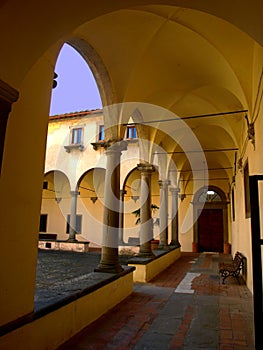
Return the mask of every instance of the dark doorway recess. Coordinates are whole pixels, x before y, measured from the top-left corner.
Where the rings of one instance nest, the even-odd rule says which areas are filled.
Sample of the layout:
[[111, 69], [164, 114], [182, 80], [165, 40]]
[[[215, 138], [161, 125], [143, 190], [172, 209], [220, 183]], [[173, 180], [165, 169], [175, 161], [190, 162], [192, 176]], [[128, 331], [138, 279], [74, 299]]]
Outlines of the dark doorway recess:
[[249, 189], [251, 212], [251, 230], [252, 252], [253, 289], [254, 307], [254, 319], [255, 341], [255, 349], [262, 349], [263, 338], [262, 334], [263, 314], [263, 280], [262, 265], [263, 259], [262, 255], [263, 249], [263, 235], [262, 224], [263, 220], [262, 215], [262, 209], [259, 203], [262, 203], [263, 191], [263, 175], [254, 175], [249, 177]]
[[194, 252], [223, 252], [229, 254], [230, 246], [228, 234], [228, 207], [229, 203], [224, 192], [220, 188], [210, 185], [212, 186], [200, 188], [195, 194], [193, 202], [194, 229], [193, 236], [193, 243], [192, 247]]
[[205, 251], [210, 252], [223, 252], [224, 231], [223, 222], [223, 209], [203, 209], [198, 219], [198, 239], [199, 251], [201, 252]]

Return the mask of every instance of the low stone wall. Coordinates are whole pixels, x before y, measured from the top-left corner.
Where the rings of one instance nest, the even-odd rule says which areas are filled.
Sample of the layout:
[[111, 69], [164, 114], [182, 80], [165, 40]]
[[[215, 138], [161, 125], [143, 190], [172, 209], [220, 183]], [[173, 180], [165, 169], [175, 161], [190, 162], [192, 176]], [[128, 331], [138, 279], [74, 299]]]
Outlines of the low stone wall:
[[81, 242], [83, 241], [73, 242], [54, 240], [48, 240], [40, 239], [38, 243], [38, 247], [39, 249], [52, 250], [60, 250], [69, 251], [84, 252], [88, 252], [89, 250], [89, 242]]
[[139, 248], [139, 246], [125, 245], [121, 245], [118, 247], [119, 255], [134, 255], [139, 253], [140, 246]]
[[124, 271], [119, 275], [108, 273], [91, 273], [90, 283], [88, 288], [58, 303], [24, 317], [15, 321], [13, 325], [7, 325], [5, 332], [2, 328], [2, 335], [0, 338], [0, 349], [9, 350], [47, 350], [45, 349], [54, 350], [88, 325], [97, 319], [131, 294], [133, 290], [133, 268], [126, 267]]
[[154, 252], [156, 258], [154, 259], [135, 257], [129, 260], [128, 266], [132, 266], [136, 268], [135, 269], [133, 277], [135, 282], [141, 282], [145, 283], [148, 282], [164, 270], [178, 259], [180, 258], [181, 254], [181, 248], [180, 247], [176, 248], [172, 248], [168, 251], [156, 250]]

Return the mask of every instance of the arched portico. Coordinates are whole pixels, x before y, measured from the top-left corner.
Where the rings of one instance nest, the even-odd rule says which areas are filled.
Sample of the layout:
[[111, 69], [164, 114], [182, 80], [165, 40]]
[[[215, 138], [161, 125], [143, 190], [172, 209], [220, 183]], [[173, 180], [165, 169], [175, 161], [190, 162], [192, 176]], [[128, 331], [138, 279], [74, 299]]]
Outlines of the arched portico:
[[[125, 243], [135, 242], [139, 243], [140, 219], [140, 215], [136, 216], [139, 212], [140, 209], [143, 202], [141, 199], [141, 182], [142, 184], [141, 173], [137, 166], [131, 170], [127, 175], [124, 181], [123, 185], [122, 192], [124, 192], [123, 199], [124, 197], [123, 216], [123, 239]], [[155, 206], [159, 207], [160, 203], [160, 197], [158, 181], [158, 170], [154, 166], [154, 170], [151, 174], [151, 190], [151, 199], [150, 204], [154, 204]], [[157, 224], [159, 215], [157, 212], [152, 213], [153, 217], [153, 221], [155, 224], [153, 228], [153, 235], [155, 239], [159, 239], [159, 228]], [[120, 211], [120, 216], [122, 213]]]
[[81, 236], [90, 242], [90, 245], [101, 246], [102, 240], [103, 215], [104, 201], [105, 168], [91, 168], [82, 175], [79, 180], [77, 186], [79, 194], [78, 199], [78, 204], [79, 212], [82, 216], [82, 229]]
[[71, 196], [70, 193], [70, 185], [69, 180], [66, 174], [57, 170], [47, 172], [44, 176], [43, 182], [42, 197], [41, 211], [40, 224], [40, 232], [44, 232], [56, 234], [58, 239], [67, 239], [68, 235], [66, 234], [67, 218], [66, 213], [70, 211]]
[[[57, 1], [54, 9], [54, 1], [48, 1], [37, 6], [30, 1], [25, 4], [17, 0], [12, 1], [6, 0], [0, 8], [0, 41], [1, 45], [0, 78], [19, 93], [19, 99], [13, 105], [5, 133], [1, 177], [1, 230], [5, 233], [1, 245], [1, 274], [6, 292], [1, 297], [1, 325], [6, 325], [32, 313], [34, 308], [34, 283], [37, 254], [37, 240], [35, 234], [38, 230], [42, 185], [46, 130], [55, 61], [61, 45], [70, 38], [77, 37], [87, 41], [99, 54], [114, 88], [112, 94], [114, 102], [143, 101], [168, 108], [184, 117], [212, 113], [219, 113], [231, 111], [239, 112], [231, 121], [227, 116], [217, 120], [226, 130], [230, 125], [236, 136], [238, 159], [251, 159], [250, 173], [262, 173], [262, 141], [257, 135], [262, 135], [262, 78], [262, 2], [243, 0], [236, 9], [236, 3], [222, 2], [218, 5], [210, 1], [197, 2], [148, 0], [140, 1], [98, 1], [91, 6], [89, 2], [77, 2], [73, 14], [71, 4]], [[243, 183], [242, 172], [235, 172], [233, 156], [230, 160], [232, 169], [228, 178], [236, 177], [237, 198], [240, 208], [234, 227], [236, 236], [235, 248], [243, 251], [251, 259], [249, 220], [243, 216]], [[218, 141], [216, 133], [209, 133], [203, 128], [202, 148], [223, 146]], [[255, 125], [255, 149], [247, 140], [247, 124], [240, 128], [246, 114], [252, 131]], [[248, 286], [252, 286], [251, 264], [248, 264]], [[198, 130], [201, 122], [196, 125], [187, 120], [192, 130]], [[225, 166], [219, 157], [217, 161], [221, 167]], [[15, 258], [19, 260], [20, 264], [14, 264]], [[10, 102], [16, 101], [16, 95]], [[201, 119], [205, 125], [207, 119]]]

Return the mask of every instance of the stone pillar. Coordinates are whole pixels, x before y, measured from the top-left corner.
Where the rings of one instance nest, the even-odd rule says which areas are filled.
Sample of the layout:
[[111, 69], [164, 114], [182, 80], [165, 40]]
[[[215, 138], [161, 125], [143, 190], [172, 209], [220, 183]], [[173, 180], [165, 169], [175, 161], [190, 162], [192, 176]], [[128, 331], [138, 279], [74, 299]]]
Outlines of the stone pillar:
[[142, 163], [138, 165], [138, 169], [141, 174], [141, 194], [140, 199], [141, 203], [140, 212], [140, 243], [139, 256], [144, 257], [154, 258], [155, 257], [151, 249], [151, 241], [153, 238], [153, 225], [151, 211], [151, 175], [155, 168], [150, 164], [146, 163]]
[[128, 193], [127, 192], [126, 190], [120, 190], [120, 205], [119, 222], [119, 244], [124, 244], [123, 236], [124, 218], [124, 195]]
[[79, 192], [77, 191], [70, 191], [71, 197], [71, 209], [70, 213], [69, 232], [69, 236], [68, 241], [71, 242], [75, 242], [77, 241], [76, 236], [76, 225], [77, 207], [77, 197], [79, 194]]
[[171, 182], [167, 180], [162, 180], [164, 181], [159, 181], [160, 191], [160, 240], [159, 249], [168, 249], [168, 186]]
[[172, 207], [171, 214], [172, 218], [171, 225], [171, 241], [170, 245], [173, 246], [180, 247], [180, 244], [178, 238], [178, 195], [180, 191], [180, 189], [175, 187], [171, 187], [170, 190], [172, 197]]
[[18, 91], [16, 90], [0, 79], [0, 173], [1, 175], [2, 160], [4, 148], [5, 137], [7, 124], [10, 111], [11, 111], [12, 103], [16, 102], [18, 98]]
[[120, 163], [121, 151], [128, 149], [126, 141], [109, 141], [105, 143], [106, 153], [107, 160], [105, 178], [104, 203], [103, 233], [101, 259], [99, 266], [94, 271], [101, 272], [118, 273], [123, 270], [119, 263], [118, 254], [119, 228], [119, 216], [120, 194]]

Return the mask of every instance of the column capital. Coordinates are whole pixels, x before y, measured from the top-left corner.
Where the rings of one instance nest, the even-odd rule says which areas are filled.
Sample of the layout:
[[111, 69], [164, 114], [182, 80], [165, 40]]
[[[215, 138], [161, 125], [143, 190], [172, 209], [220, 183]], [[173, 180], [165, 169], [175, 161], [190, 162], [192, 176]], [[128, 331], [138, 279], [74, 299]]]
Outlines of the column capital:
[[104, 147], [106, 151], [121, 152], [127, 150], [127, 142], [120, 138], [113, 138], [115, 139], [110, 139], [106, 141], [103, 142], [102, 147]]
[[74, 191], [70, 191], [70, 195], [73, 196], [77, 196], [81, 193], [80, 192], [76, 190]]
[[177, 195], [180, 191], [181, 190], [177, 187], [171, 187], [170, 190], [170, 192], [175, 193], [177, 193]]
[[161, 188], [168, 187], [169, 184], [170, 186], [170, 180], [159, 180], [158, 183], [160, 187]]
[[142, 173], [151, 173], [155, 171], [155, 169], [153, 165], [149, 163], [140, 163], [137, 165], [137, 169]]

